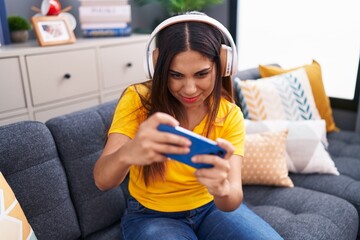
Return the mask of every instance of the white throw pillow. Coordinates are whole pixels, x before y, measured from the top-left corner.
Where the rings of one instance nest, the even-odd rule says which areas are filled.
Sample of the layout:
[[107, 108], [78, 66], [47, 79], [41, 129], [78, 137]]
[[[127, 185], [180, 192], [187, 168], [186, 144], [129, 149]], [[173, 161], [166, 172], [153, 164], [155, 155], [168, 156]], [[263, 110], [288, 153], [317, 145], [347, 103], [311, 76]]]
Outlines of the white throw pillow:
[[253, 120], [301, 120], [320, 119], [319, 111], [316, 107], [310, 84], [304, 67], [287, 73], [265, 78], [254, 80], [241, 80], [238, 78], [234, 78], [234, 84], [237, 94], [236, 98], [244, 114], [245, 118]]
[[273, 120], [257, 121], [245, 120], [246, 132], [248, 134], [270, 131], [272, 132], [277, 131], [288, 130], [288, 135], [286, 143], [287, 159], [287, 166], [290, 172], [299, 173], [317, 173], [339, 175], [339, 173], [334, 163], [326, 149], [327, 148], [326, 129], [326, 124], [324, 120], [291, 121], [281, 120]]

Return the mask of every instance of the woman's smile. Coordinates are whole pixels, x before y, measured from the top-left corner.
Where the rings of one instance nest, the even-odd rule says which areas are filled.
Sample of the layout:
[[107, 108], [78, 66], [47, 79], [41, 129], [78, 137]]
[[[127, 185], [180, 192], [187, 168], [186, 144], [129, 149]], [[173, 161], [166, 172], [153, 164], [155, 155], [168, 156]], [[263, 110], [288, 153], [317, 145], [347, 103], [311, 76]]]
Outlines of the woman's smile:
[[183, 101], [186, 103], [193, 103], [197, 101], [200, 97], [201, 96], [190, 97], [186, 97], [182, 96]]

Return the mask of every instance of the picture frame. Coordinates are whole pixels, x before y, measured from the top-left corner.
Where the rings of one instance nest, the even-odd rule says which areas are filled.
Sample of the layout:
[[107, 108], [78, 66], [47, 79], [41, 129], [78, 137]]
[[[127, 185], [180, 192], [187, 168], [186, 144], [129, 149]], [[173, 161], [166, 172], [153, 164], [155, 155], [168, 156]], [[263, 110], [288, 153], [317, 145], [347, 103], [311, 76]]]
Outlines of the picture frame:
[[76, 42], [76, 38], [73, 31], [70, 26], [70, 24], [67, 18], [63, 16], [34, 16], [31, 20], [38, 42], [40, 46], [51, 46], [65, 44], [70, 44]]

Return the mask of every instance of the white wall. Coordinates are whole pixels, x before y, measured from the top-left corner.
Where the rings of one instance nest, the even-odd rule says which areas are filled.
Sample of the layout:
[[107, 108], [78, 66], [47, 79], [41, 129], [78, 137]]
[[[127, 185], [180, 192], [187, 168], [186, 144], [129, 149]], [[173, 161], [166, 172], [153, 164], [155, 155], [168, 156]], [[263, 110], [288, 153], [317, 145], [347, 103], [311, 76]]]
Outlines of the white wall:
[[326, 92], [328, 96], [342, 99], [353, 100], [356, 82], [360, 48], [360, 0], [355, 0], [239, 0], [238, 5], [238, 31], [239, 65], [242, 69], [262, 64], [279, 63], [284, 69], [311, 63], [313, 59], [320, 63]]

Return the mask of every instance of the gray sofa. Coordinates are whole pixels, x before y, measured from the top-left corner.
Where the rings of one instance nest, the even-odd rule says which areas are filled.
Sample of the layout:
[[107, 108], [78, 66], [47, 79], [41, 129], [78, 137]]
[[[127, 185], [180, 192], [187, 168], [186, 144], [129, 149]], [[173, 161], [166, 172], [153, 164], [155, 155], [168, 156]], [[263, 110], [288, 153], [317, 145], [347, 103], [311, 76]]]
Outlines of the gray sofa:
[[[99, 191], [94, 184], [92, 172], [95, 161], [101, 153], [116, 103], [113, 101], [96, 107], [51, 119], [45, 123], [26, 121], [0, 127], [0, 169], [17, 197], [38, 239], [50, 240], [55, 239], [121, 239], [120, 224], [121, 217], [126, 208], [127, 182], [112, 190], [104, 192]], [[292, 188], [286, 188], [259, 186], [244, 186], [245, 203], [268, 222], [286, 239], [301, 239], [312, 240], [326, 239], [346, 240], [357, 239], [359, 225], [360, 199], [360, 134], [341, 131], [329, 134], [329, 150], [341, 175], [337, 176], [310, 174], [312, 175], [290, 174], [296, 186]], [[258, 72], [254, 69], [239, 73], [243, 79], [258, 78]]]

